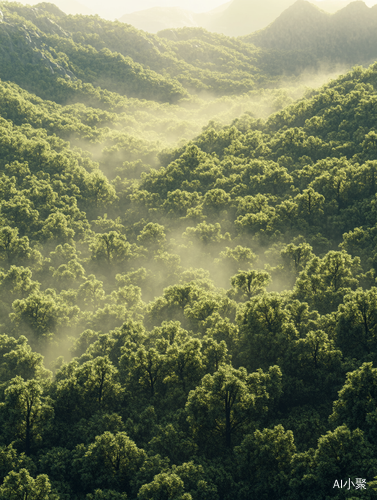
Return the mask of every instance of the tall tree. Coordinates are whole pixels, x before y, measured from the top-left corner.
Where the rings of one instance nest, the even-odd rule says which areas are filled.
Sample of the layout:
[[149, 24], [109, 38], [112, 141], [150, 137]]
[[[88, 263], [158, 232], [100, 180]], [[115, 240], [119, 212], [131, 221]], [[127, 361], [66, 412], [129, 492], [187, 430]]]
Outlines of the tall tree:
[[[186, 406], [186, 410], [189, 416], [189, 421], [195, 436], [208, 453], [214, 453], [219, 446], [216, 442], [221, 437], [220, 445], [229, 448], [234, 444], [234, 440], [237, 434], [253, 427], [255, 420], [259, 420], [267, 409], [266, 405], [268, 398], [271, 404], [281, 391], [281, 373], [278, 367], [271, 367], [265, 375], [261, 370], [249, 375], [243, 367], [237, 370], [230, 366], [223, 365], [212, 375], [208, 374], [204, 376], [200, 384], [189, 395]], [[213, 448], [210, 452], [211, 445]]]
[[43, 396], [43, 389], [41, 383], [33, 379], [25, 382], [20, 375], [11, 380], [9, 385], [5, 391], [5, 398], [4, 402], [0, 404], [1, 418], [3, 422], [3, 427], [6, 437], [9, 442], [15, 440], [27, 455], [36, 447], [41, 440], [46, 426], [51, 420], [54, 414], [50, 398], [47, 396]]

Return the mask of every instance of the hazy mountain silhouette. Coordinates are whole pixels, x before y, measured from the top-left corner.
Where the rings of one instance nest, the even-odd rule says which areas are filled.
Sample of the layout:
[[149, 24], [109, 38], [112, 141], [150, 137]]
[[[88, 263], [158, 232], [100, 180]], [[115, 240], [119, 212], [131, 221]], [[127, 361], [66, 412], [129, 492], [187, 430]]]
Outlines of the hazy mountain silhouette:
[[327, 13], [305, 0], [298, 0], [288, 8], [272, 23], [264, 29], [245, 37], [244, 40], [249, 41], [258, 46], [269, 48], [289, 50], [295, 50], [309, 47], [313, 48], [317, 41], [320, 42], [324, 35], [329, 29], [331, 22], [331, 14]]
[[233, 0], [225, 11], [219, 16], [211, 21], [206, 27], [211, 31], [219, 32], [231, 36], [239, 36], [247, 34], [265, 27], [270, 23], [287, 8], [292, 4], [292, 0], [265, 0], [262, 2], [259, 0]]
[[228, 2], [206, 13], [197, 13], [176, 7], [156, 7], [139, 11], [122, 16], [119, 21], [130, 24], [139, 29], [152, 33], [156, 33], [161, 30], [185, 27], [207, 27], [222, 15], [223, 11], [227, 9], [231, 2]]
[[[139, 29], [153, 33], [166, 29], [171, 29], [185, 27], [203, 27], [209, 31], [221, 33], [230, 36], [243, 36], [266, 27], [276, 19], [282, 12], [293, 4], [294, 0], [259, 0], [232, 0], [209, 12], [197, 14], [188, 10], [172, 7], [157, 7], [139, 11], [122, 16], [119, 20], [132, 25]], [[335, 12], [348, 4], [350, 0], [324, 0], [312, 3], [329, 12]]]
[[195, 13], [175, 7], [155, 7], [145, 10], [139, 11], [122, 16], [119, 21], [129, 24], [137, 28], [151, 33], [155, 33], [161, 30], [172, 28], [191, 27], [195, 27], [199, 26]]
[[243, 38], [244, 41], [252, 42], [255, 46], [283, 51], [307, 51], [321, 58], [347, 62], [361, 63], [377, 56], [377, 5], [370, 8], [361, 1], [352, 2], [339, 11], [331, 15], [319, 9], [305, 0], [299, 0], [286, 10], [271, 24], [266, 28]]

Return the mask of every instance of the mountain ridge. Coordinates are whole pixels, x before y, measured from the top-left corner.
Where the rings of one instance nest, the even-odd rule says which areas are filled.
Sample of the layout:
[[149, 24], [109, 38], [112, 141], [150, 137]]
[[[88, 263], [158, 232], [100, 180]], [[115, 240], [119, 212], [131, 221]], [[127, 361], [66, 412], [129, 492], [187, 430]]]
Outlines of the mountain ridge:
[[264, 29], [241, 39], [258, 47], [280, 51], [307, 51], [322, 59], [351, 63], [360, 63], [369, 61], [377, 56], [377, 6], [369, 7], [362, 1], [352, 2], [339, 11], [333, 14], [328, 14], [305, 0], [298, 0], [285, 11], [272, 23]]
[[[210, 31], [224, 34], [228, 36], [243, 36], [264, 28], [272, 22], [287, 8], [293, 4], [294, 0], [265, 0], [262, 7], [260, 2], [256, 0], [234, 0], [205, 13], [197, 13], [174, 7], [150, 8], [121, 16], [118, 21], [125, 22], [145, 31], [156, 33], [162, 29], [172, 29], [184, 27], [202, 27]], [[335, 12], [348, 4], [348, 0], [324, 0], [311, 2], [316, 6], [329, 13]]]

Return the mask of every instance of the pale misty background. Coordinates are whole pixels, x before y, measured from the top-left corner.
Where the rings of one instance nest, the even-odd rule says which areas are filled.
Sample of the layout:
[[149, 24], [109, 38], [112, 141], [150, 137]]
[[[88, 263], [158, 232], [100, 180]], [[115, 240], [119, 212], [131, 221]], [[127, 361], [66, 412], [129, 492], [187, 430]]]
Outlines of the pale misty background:
[[[89, 15], [92, 14], [97, 14], [106, 19], [113, 20], [118, 19], [127, 14], [155, 7], [174, 7], [197, 13], [202, 13], [210, 11], [220, 6], [225, 6], [225, 8], [231, 4], [238, 3], [247, 4], [254, 9], [260, 7], [264, 9], [271, 4], [270, 7], [274, 12], [277, 9], [276, 15], [278, 15], [288, 6], [294, 3], [294, 0], [247, 0], [242, 2], [235, 0], [228, 2], [221, 0], [129, 0], [108, 0], [105, 2], [102, 0], [80, 0], [79, 2], [75, 0], [50, 0], [50, 2], [56, 5], [65, 12], [73, 14], [78, 13]], [[311, 3], [327, 4], [329, 12], [337, 10], [337, 4], [340, 8], [351, 2], [350, 1], [334, 0], [319, 0]], [[27, 0], [18, 0], [23, 4], [35, 5], [39, 1]], [[370, 7], [376, 4], [377, 0], [368, 0], [364, 2]], [[277, 7], [280, 3], [281, 8]]]

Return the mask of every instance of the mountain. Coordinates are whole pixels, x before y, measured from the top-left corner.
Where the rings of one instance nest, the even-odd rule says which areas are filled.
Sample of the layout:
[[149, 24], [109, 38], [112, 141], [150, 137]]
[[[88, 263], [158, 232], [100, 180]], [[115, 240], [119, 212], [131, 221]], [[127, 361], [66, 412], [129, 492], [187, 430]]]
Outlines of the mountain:
[[[216, 18], [210, 20], [205, 27], [209, 30], [222, 33], [229, 36], [243, 36], [264, 28], [271, 23], [288, 8], [293, 4], [294, 0], [265, 0], [261, 2], [258, 0], [233, 0], [223, 12]], [[335, 12], [345, 7], [352, 0], [325, 0], [321, 1], [313, 1], [312, 4], [325, 11], [331, 13]]]
[[218, 32], [230, 36], [240, 36], [248, 34], [265, 27], [277, 17], [282, 12], [291, 5], [292, 0], [265, 0], [261, 2], [258, 0], [233, 0], [227, 8], [216, 19], [210, 20], [206, 27], [208, 30]]
[[[177, 102], [192, 95], [201, 95], [207, 92], [214, 96], [240, 95], [264, 86], [275, 87], [280, 85], [281, 78], [291, 78], [308, 69], [314, 71], [327, 61], [345, 64], [363, 63], [375, 54], [375, 34], [373, 17], [367, 14], [376, 12], [375, 8], [369, 9], [362, 4], [351, 5], [334, 15], [326, 14], [307, 2], [299, 2], [292, 6], [267, 28], [244, 38], [232, 38], [196, 27], [162, 30], [156, 35], [144, 32], [124, 23], [107, 21], [98, 17], [68, 16], [52, 4], [42, 3], [33, 8], [18, 4], [11, 9], [4, 8], [4, 21], [0, 26], [0, 78], [12, 81], [45, 99], [53, 99], [61, 103], [81, 99], [84, 93], [91, 105], [103, 106], [107, 98], [101, 92], [141, 99], [149, 99], [158, 102]], [[355, 45], [352, 28], [358, 30], [359, 25], [369, 27]], [[337, 29], [328, 30], [328, 21], [336, 22]], [[330, 39], [332, 48], [326, 47]], [[28, 23], [20, 22], [23, 17]]]
[[269, 74], [268, 64], [261, 68], [266, 51], [257, 49], [254, 45], [196, 28], [162, 31], [159, 36], [143, 32], [127, 24], [107, 21], [97, 16], [89, 19], [84, 16], [67, 16], [54, 5], [43, 3], [33, 8], [18, 4], [13, 8], [4, 8], [4, 21], [0, 26], [0, 78], [12, 81], [45, 99], [57, 100], [62, 103], [76, 95], [81, 96], [91, 84], [90, 101], [99, 94], [93, 89], [98, 87], [105, 91], [136, 98], [164, 102], [186, 98], [190, 94], [209, 92], [216, 96], [239, 94], [254, 90], [260, 86], [260, 81], [269, 82], [274, 86], [276, 77]]
[[329, 13], [334, 13], [342, 9], [347, 5], [353, 1], [354, 0], [320, 0], [318, 1], [314, 1], [310, 3], [312, 3], [322, 10]]
[[185, 26], [190, 27], [199, 26], [197, 16], [195, 13], [175, 7], [155, 7], [145, 10], [139, 11], [122, 16], [119, 21], [129, 24], [139, 29], [152, 33], [156, 33], [161, 30], [172, 28], [180, 28]]
[[271, 48], [282, 50], [300, 50], [310, 48], [312, 51], [323, 38], [324, 33], [328, 31], [330, 24], [331, 15], [321, 10], [313, 4], [303, 0], [298, 0], [288, 8], [272, 23], [264, 29], [243, 38], [243, 40], [251, 42], [260, 47]]
[[152, 33], [156, 33], [160, 30], [185, 27], [208, 27], [228, 6], [232, 2], [229, 2], [210, 11], [203, 13], [197, 13], [176, 7], [156, 7], [135, 12], [122, 16], [119, 21], [130, 24], [139, 29]]
[[361, 1], [352, 2], [342, 9], [331, 15], [320, 10], [305, 0], [298, 0], [265, 29], [243, 38], [243, 40], [264, 48], [272, 49], [282, 52], [293, 51], [310, 53], [321, 60], [331, 60], [339, 63], [343, 62], [355, 64], [369, 61], [377, 56], [377, 5], [370, 8]]
[[[287, 8], [291, 6], [294, 0], [266, 0], [262, 3], [258, 0], [233, 0], [217, 8], [205, 13], [195, 13], [190, 11], [172, 7], [154, 8], [139, 11], [122, 16], [119, 20], [132, 25], [147, 32], [156, 33], [160, 30], [185, 27], [203, 27], [209, 31], [221, 33], [230, 36], [243, 36], [264, 28], [272, 22]], [[325, 0], [312, 3], [325, 11], [331, 13], [343, 8], [348, 4], [350, 0]]]

